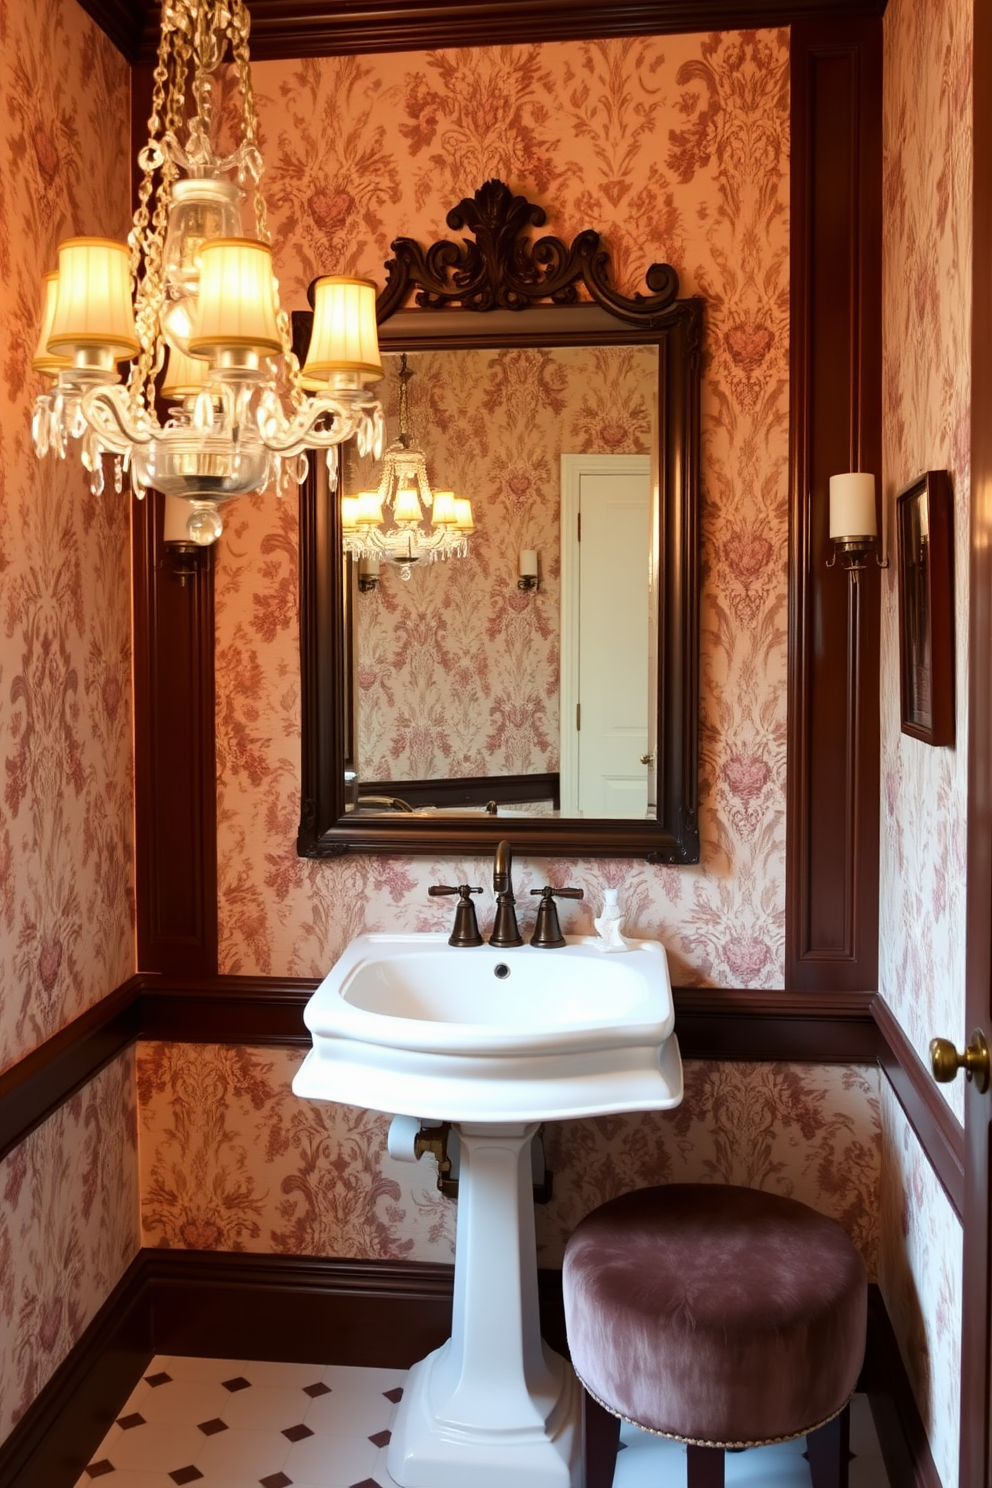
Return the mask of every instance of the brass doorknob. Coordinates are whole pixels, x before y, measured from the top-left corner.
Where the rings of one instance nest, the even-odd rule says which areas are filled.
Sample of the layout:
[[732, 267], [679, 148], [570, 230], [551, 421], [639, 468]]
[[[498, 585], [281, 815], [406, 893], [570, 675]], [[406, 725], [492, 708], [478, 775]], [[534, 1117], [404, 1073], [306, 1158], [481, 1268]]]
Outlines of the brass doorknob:
[[653, 763], [654, 757], [653, 753], [648, 753], [640, 755], [640, 762], [644, 765], [649, 765]]
[[979, 1092], [984, 1093], [988, 1090], [990, 1082], [990, 1052], [988, 1043], [982, 1031], [975, 1030], [963, 1054], [958, 1053], [952, 1041], [941, 1038], [932, 1039], [929, 1046], [932, 1071], [936, 1081], [943, 1083], [953, 1081], [959, 1068], [964, 1068], [968, 1079], [973, 1080]]

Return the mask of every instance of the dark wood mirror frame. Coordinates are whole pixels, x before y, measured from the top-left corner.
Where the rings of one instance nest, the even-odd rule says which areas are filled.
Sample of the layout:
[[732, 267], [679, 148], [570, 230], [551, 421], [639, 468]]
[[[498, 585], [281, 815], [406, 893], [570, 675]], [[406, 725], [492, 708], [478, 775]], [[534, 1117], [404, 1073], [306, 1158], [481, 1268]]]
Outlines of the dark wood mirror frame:
[[[348, 851], [433, 855], [489, 853], [507, 835], [522, 856], [641, 857], [656, 863], [698, 863], [698, 606], [699, 406], [703, 305], [697, 298], [678, 300], [678, 277], [670, 265], [652, 264], [645, 281], [650, 293], [624, 297], [610, 286], [609, 257], [596, 230], [582, 231], [569, 247], [552, 235], [531, 241], [527, 229], [544, 225], [545, 211], [493, 180], [448, 213], [448, 228], [472, 232], [475, 242], [440, 240], [426, 250], [407, 237], [396, 240], [377, 308], [383, 350], [639, 343], [658, 347], [658, 659], [656, 735], [657, 817], [645, 821], [539, 817], [451, 817], [369, 816], [346, 813], [341, 716], [345, 672], [340, 507], [318, 484], [316, 455], [300, 494], [300, 619], [302, 687], [302, 808], [297, 852], [304, 857], [335, 857]], [[293, 315], [294, 343], [301, 362], [310, 338], [312, 315], [298, 311]], [[416, 308], [403, 309], [414, 290]], [[581, 282], [590, 300], [578, 299]]]

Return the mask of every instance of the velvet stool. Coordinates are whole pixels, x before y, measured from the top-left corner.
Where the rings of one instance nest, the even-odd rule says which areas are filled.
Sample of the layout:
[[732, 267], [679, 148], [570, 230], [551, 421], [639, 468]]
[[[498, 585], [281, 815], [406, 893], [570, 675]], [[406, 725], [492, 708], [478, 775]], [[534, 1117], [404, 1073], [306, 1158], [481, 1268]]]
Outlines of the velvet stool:
[[566, 1330], [573, 1366], [587, 1393], [587, 1488], [611, 1488], [621, 1419], [687, 1444], [688, 1488], [724, 1488], [724, 1452], [806, 1436], [813, 1488], [848, 1488], [848, 1407], [864, 1357], [868, 1288], [862, 1260], [840, 1225], [794, 1200], [736, 1186], [689, 1184], [634, 1191], [598, 1208], [579, 1223], [566, 1248], [563, 1275]]

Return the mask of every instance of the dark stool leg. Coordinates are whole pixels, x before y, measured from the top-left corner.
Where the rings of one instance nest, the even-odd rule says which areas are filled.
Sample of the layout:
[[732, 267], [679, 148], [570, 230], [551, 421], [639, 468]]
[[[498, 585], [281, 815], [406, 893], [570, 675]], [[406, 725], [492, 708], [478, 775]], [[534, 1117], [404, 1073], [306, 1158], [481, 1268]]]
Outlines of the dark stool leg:
[[586, 1488], [612, 1488], [614, 1477], [616, 1459], [619, 1447], [620, 1419], [606, 1410], [584, 1390], [583, 1395], [583, 1423], [585, 1450], [585, 1474]]
[[695, 1446], [690, 1443], [687, 1447], [687, 1488], [724, 1488], [725, 1483], [724, 1470], [724, 1449], [719, 1447]]
[[807, 1457], [810, 1465], [812, 1488], [848, 1488], [850, 1414], [848, 1406], [839, 1415], [822, 1427], [807, 1435]]

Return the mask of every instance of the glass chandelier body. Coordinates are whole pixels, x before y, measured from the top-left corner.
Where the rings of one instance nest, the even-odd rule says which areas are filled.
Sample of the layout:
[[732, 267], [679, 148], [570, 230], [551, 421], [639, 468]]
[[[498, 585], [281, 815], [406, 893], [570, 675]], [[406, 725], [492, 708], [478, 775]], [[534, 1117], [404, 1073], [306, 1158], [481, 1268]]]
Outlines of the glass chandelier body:
[[[308, 448], [328, 451], [354, 437], [361, 454], [382, 454], [382, 410], [364, 384], [382, 375], [375, 326], [375, 286], [368, 280], [332, 276], [317, 282], [311, 350], [301, 374], [272, 268], [270, 238], [260, 181], [263, 170], [248, 53], [249, 16], [242, 0], [164, 0], [148, 143], [137, 157], [142, 176], [128, 245], [78, 237], [60, 245], [58, 273], [47, 276], [44, 325], [33, 366], [52, 380], [36, 404], [32, 430], [37, 453], [64, 456], [76, 440], [94, 492], [103, 490], [103, 455], [113, 456], [117, 489], [127, 471], [137, 497], [151, 487], [189, 503], [188, 536], [200, 545], [214, 541], [221, 531], [220, 504], [240, 495], [304, 480]], [[241, 141], [223, 158], [212, 143], [214, 73], [230, 54], [241, 91]], [[241, 205], [253, 198], [253, 236], [243, 233]], [[117, 367], [130, 361], [124, 382]]]

